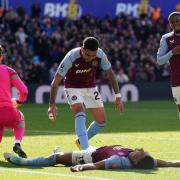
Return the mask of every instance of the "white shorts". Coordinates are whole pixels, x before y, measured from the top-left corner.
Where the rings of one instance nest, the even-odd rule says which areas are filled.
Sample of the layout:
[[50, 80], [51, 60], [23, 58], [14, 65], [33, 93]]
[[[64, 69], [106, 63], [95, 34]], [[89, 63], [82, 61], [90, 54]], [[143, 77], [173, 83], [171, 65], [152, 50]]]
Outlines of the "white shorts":
[[67, 88], [66, 87], [65, 92], [68, 102], [70, 105], [78, 103], [82, 103], [84, 104], [86, 108], [90, 108], [103, 107], [103, 102], [100, 94], [97, 87], [93, 88]]
[[172, 87], [172, 92], [174, 100], [177, 105], [180, 105], [180, 86], [176, 86], [178, 87]]
[[81, 164], [92, 163], [92, 157], [91, 155], [93, 151], [86, 150], [82, 150], [80, 151], [73, 151], [72, 154], [72, 164], [74, 165]]

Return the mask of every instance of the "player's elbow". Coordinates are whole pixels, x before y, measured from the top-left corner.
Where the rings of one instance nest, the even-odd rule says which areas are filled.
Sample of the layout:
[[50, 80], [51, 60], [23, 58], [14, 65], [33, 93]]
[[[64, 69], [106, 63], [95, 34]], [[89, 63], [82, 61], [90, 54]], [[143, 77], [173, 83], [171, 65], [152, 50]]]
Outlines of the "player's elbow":
[[26, 97], [28, 96], [28, 88], [26, 86], [22, 91], [21, 93]]

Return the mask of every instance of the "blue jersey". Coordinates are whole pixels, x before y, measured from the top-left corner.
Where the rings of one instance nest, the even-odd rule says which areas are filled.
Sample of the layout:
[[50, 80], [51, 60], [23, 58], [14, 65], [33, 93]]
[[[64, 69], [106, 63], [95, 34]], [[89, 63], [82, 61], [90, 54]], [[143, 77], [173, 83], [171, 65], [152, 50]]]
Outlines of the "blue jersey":
[[111, 64], [108, 60], [106, 55], [103, 51], [102, 49], [98, 48], [96, 55], [96, 58], [94, 59], [90, 62], [86, 62], [83, 58], [81, 54], [81, 47], [73, 49], [70, 51], [69, 51], [60, 64], [57, 71], [64, 79], [65, 88], [88, 88], [95, 87], [96, 85], [96, 72], [98, 68], [99, 67], [103, 69], [103, 70], [107, 70], [111, 68]]

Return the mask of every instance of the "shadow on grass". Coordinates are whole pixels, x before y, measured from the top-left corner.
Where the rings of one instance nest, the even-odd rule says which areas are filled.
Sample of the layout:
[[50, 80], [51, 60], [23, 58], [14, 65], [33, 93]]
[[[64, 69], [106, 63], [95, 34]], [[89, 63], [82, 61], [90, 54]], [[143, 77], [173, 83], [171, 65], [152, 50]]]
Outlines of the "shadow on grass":
[[132, 173], [146, 174], [156, 174], [158, 170], [158, 168], [153, 168], [155, 169], [150, 169], [146, 170], [142, 169], [111, 169], [106, 171], [111, 171], [119, 173], [120, 172], [125, 172], [129, 173], [134, 172]]
[[[155, 169], [146, 170], [138, 169], [116, 169], [102, 170], [99, 171], [111, 171], [119, 173], [122, 172], [132, 173], [130, 172], [141, 174], [157, 174], [155, 173], [159, 170], [157, 168]], [[26, 166], [18, 166], [5, 161], [0, 161], [0, 167], [12, 169], [16, 168], [17, 171], [18, 171], [17, 169], [22, 169], [23, 167], [23, 171], [25, 169], [43, 169], [46, 167], [42, 167]], [[69, 169], [71, 167], [67, 166], [61, 165], [60, 164], [55, 166], [51, 166], [49, 167], [56, 168], [62, 168], [60, 167], [64, 168], [65, 167]]]
[[20, 169], [24, 168], [33, 169], [42, 169], [45, 167], [40, 167], [26, 166], [19, 166], [12, 164], [7, 161], [0, 161], [0, 167], [8, 168], [12, 169], [10, 168], [16, 168]]

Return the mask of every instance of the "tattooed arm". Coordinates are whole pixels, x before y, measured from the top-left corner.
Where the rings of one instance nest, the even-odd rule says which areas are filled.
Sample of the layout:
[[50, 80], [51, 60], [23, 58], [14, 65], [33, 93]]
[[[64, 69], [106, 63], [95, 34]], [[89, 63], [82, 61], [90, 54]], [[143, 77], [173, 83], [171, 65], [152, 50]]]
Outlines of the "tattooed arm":
[[124, 110], [124, 106], [122, 101], [121, 98], [119, 87], [117, 80], [114, 73], [112, 69], [111, 68], [109, 69], [105, 71], [104, 71], [106, 76], [107, 76], [108, 79], [113, 89], [116, 96], [115, 105], [116, 109], [120, 111], [121, 112], [125, 111]]
[[56, 74], [51, 84], [50, 96], [49, 101], [48, 115], [50, 120], [54, 120], [56, 118], [57, 114], [57, 108], [55, 102], [56, 97], [58, 88], [60, 83], [62, 79], [62, 76], [57, 73]]

